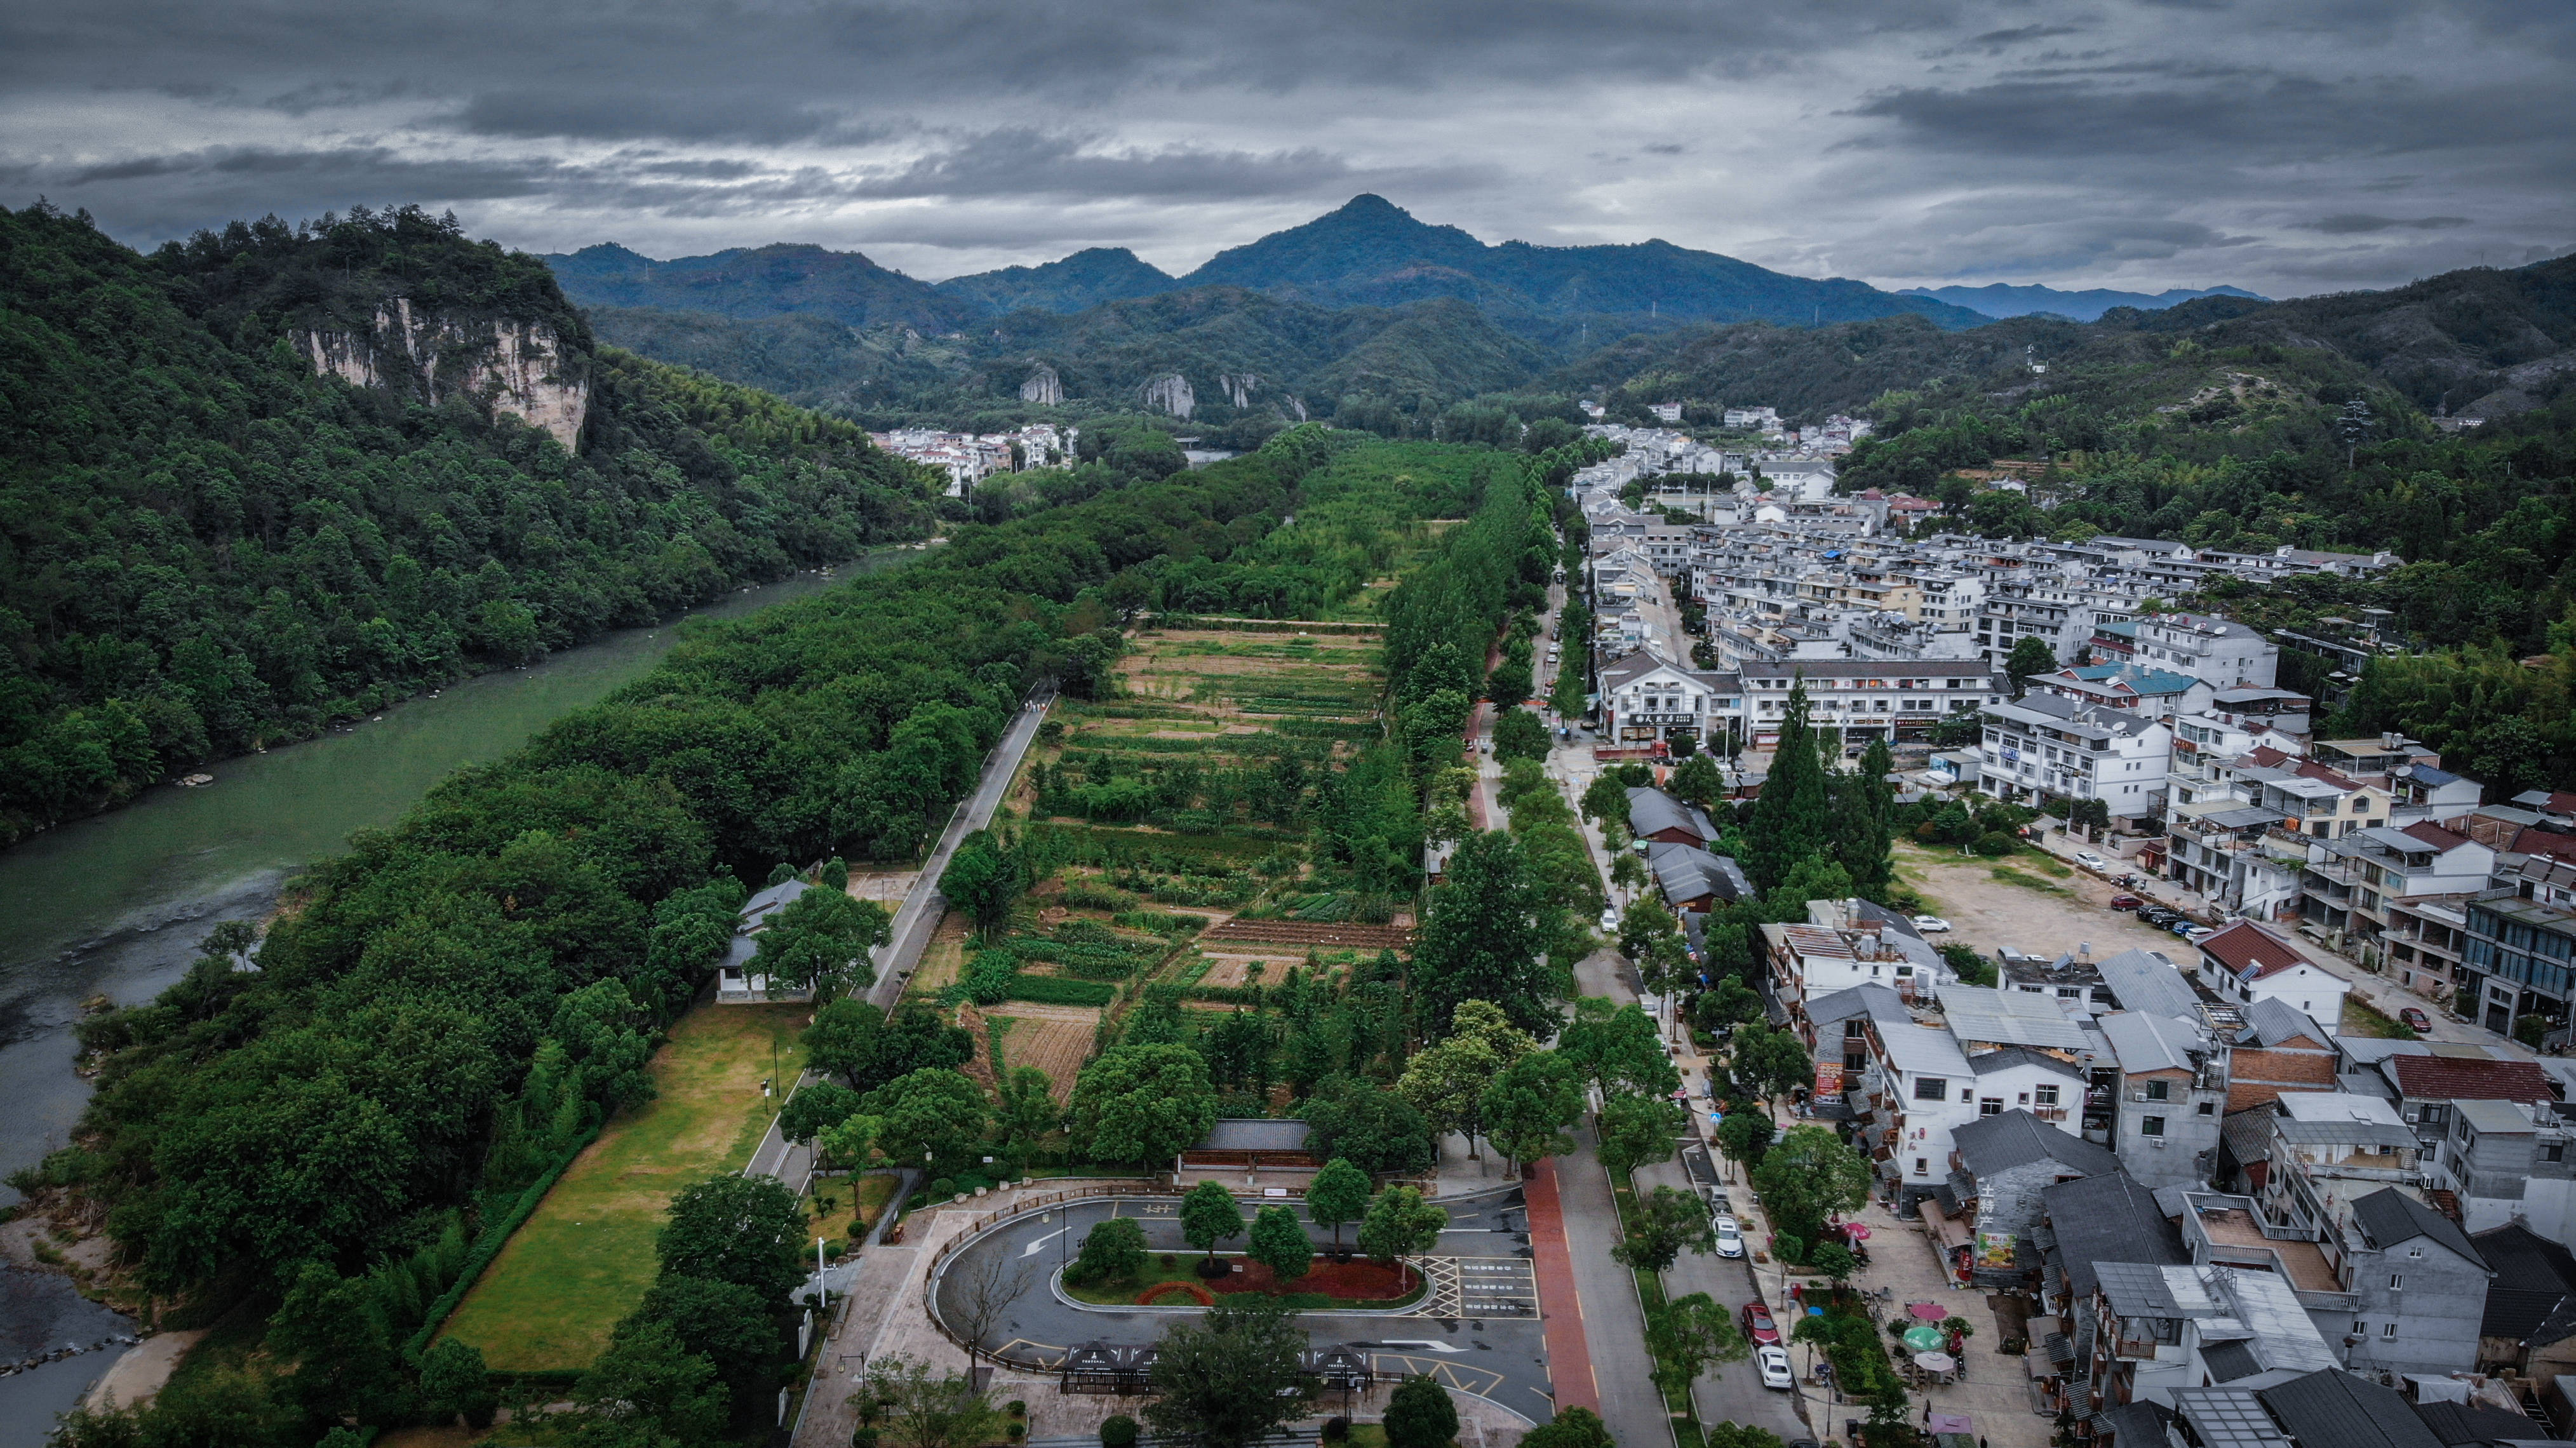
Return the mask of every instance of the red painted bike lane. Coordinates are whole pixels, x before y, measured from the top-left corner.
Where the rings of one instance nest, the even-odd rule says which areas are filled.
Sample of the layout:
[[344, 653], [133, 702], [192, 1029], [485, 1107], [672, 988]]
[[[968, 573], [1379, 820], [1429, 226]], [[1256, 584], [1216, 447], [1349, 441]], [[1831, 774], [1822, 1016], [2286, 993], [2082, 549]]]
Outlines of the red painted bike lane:
[[1540, 1298], [1552, 1393], [1558, 1408], [1579, 1407], [1598, 1413], [1602, 1407], [1588, 1348], [1552, 1159], [1543, 1159], [1524, 1184], [1534, 1269]]

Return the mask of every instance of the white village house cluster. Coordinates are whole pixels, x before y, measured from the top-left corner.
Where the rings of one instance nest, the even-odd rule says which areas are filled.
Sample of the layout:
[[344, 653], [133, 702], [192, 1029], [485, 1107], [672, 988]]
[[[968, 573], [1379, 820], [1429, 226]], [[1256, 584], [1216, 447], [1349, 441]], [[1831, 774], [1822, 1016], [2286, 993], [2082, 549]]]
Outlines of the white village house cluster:
[[[2219, 1424], [2304, 1422], [2328, 1433], [2339, 1415], [2517, 1401], [2488, 1375], [2509, 1373], [2543, 1392], [2576, 1357], [2576, 1061], [2508, 1046], [2346, 1034], [2347, 979], [2317, 963], [2328, 950], [2498, 1034], [2536, 1015], [2561, 1043], [2576, 982], [2576, 794], [2530, 792], [2499, 804], [2415, 740], [2317, 736], [2329, 702], [2280, 686], [2279, 645], [2243, 624], [2170, 606], [2222, 576], [2262, 582], [2301, 572], [2374, 573], [2399, 561], [2385, 554], [2233, 554], [2144, 539], [2011, 543], [1940, 531], [1937, 504], [1903, 495], [1840, 494], [1824, 451], [1720, 451], [1673, 431], [1594, 426], [1628, 451], [1577, 474], [1570, 489], [1590, 524], [1595, 636], [1599, 718], [1607, 747], [1762, 751], [1774, 746], [1793, 683], [1852, 755], [1869, 740], [1918, 745], [1904, 785], [2031, 804], [2098, 799], [2110, 818], [2103, 869], [2165, 880], [2219, 926], [2170, 949], [2002, 951], [1996, 986], [1968, 986], [1911, 919], [1858, 899], [1809, 901], [1805, 921], [1759, 928], [1765, 1005], [1808, 1043], [1819, 1069], [1808, 1112], [1852, 1124], [1901, 1215], [1921, 1215], [1960, 1284], [2032, 1296], [2033, 1392], [2107, 1442], [2221, 1442]], [[1658, 789], [1638, 788], [1628, 820], [1663, 895], [1680, 911], [1705, 911], [1750, 891], [1706, 813]], [[2337, 636], [2293, 640], [2350, 674], [2393, 643], [2368, 619]], [[2029, 638], [2046, 643], [2053, 668], [2015, 680], [2005, 660]], [[1681, 624], [1682, 605], [1705, 610], [1696, 638]]]

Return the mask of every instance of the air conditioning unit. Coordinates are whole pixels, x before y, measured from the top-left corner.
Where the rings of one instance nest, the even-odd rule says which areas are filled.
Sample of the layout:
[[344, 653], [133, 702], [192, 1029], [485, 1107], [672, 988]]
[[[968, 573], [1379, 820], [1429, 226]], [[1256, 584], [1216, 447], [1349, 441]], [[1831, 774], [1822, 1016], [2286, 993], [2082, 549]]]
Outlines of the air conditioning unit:
[[2164, 1137], [2146, 1138], [2155, 1149], [2163, 1149], [2167, 1147], [2169, 1139]]

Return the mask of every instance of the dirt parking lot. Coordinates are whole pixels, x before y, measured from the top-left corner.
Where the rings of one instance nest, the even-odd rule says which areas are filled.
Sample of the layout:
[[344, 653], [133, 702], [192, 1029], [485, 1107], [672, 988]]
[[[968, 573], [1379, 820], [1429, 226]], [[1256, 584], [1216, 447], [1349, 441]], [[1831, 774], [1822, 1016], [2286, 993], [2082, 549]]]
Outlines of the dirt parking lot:
[[[2199, 954], [2177, 936], [2140, 924], [2133, 915], [2106, 907], [2118, 888], [2078, 869], [2062, 878], [2047, 872], [2047, 864], [2024, 853], [2000, 861], [1925, 850], [1901, 844], [1896, 854], [1900, 876], [1955, 928], [1950, 935], [1926, 937], [1938, 943], [1956, 941], [1992, 956], [1998, 947], [2010, 946], [2026, 953], [2053, 956], [2089, 942], [2096, 961], [2135, 946], [2160, 951], [2186, 970], [2195, 969]], [[1998, 866], [2044, 882], [2046, 889], [1996, 877]]]

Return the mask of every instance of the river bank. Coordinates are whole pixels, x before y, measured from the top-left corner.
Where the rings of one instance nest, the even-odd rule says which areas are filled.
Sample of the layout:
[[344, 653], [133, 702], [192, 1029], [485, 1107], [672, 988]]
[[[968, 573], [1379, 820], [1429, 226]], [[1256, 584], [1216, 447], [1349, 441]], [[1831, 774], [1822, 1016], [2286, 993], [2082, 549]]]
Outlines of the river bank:
[[[121, 810], [66, 824], [0, 854], [0, 1099], [12, 1103], [0, 1136], [0, 1175], [33, 1163], [66, 1142], [88, 1098], [71, 1029], [93, 996], [126, 1005], [151, 998], [184, 972], [206, 930], [219, 920], [263, 917], [295, 870], [342, 847], [353, 830], [389, 823], [456, 768], [506, 755], [547, 724], [644, 674], [680, 640], [679, 620], [654, 628], [625, 631], [529, 666], [475, 678], [387, 710], [364, 724], [211, 767], [216, 782], [203, 788], [156, 787]], [[0, 1358], [17, 1359], [11, 1345], [81, 1341], [134, 1332], [133, 1323], [79, 1297], [70, 1279], [52, 1272], [10, 1269], [0, 1296]], [[37, 1448], [53, 1422], [115, 1358], [86, 1352], [0, 1379], [0, 1448]], [[685, 617], [730, 619], [920, 555], [912, 549], [885, 549], [847, 565], [736, 593]], [[18, 1193], [0, 1186], [0, 1204], [17, 1202]]]

